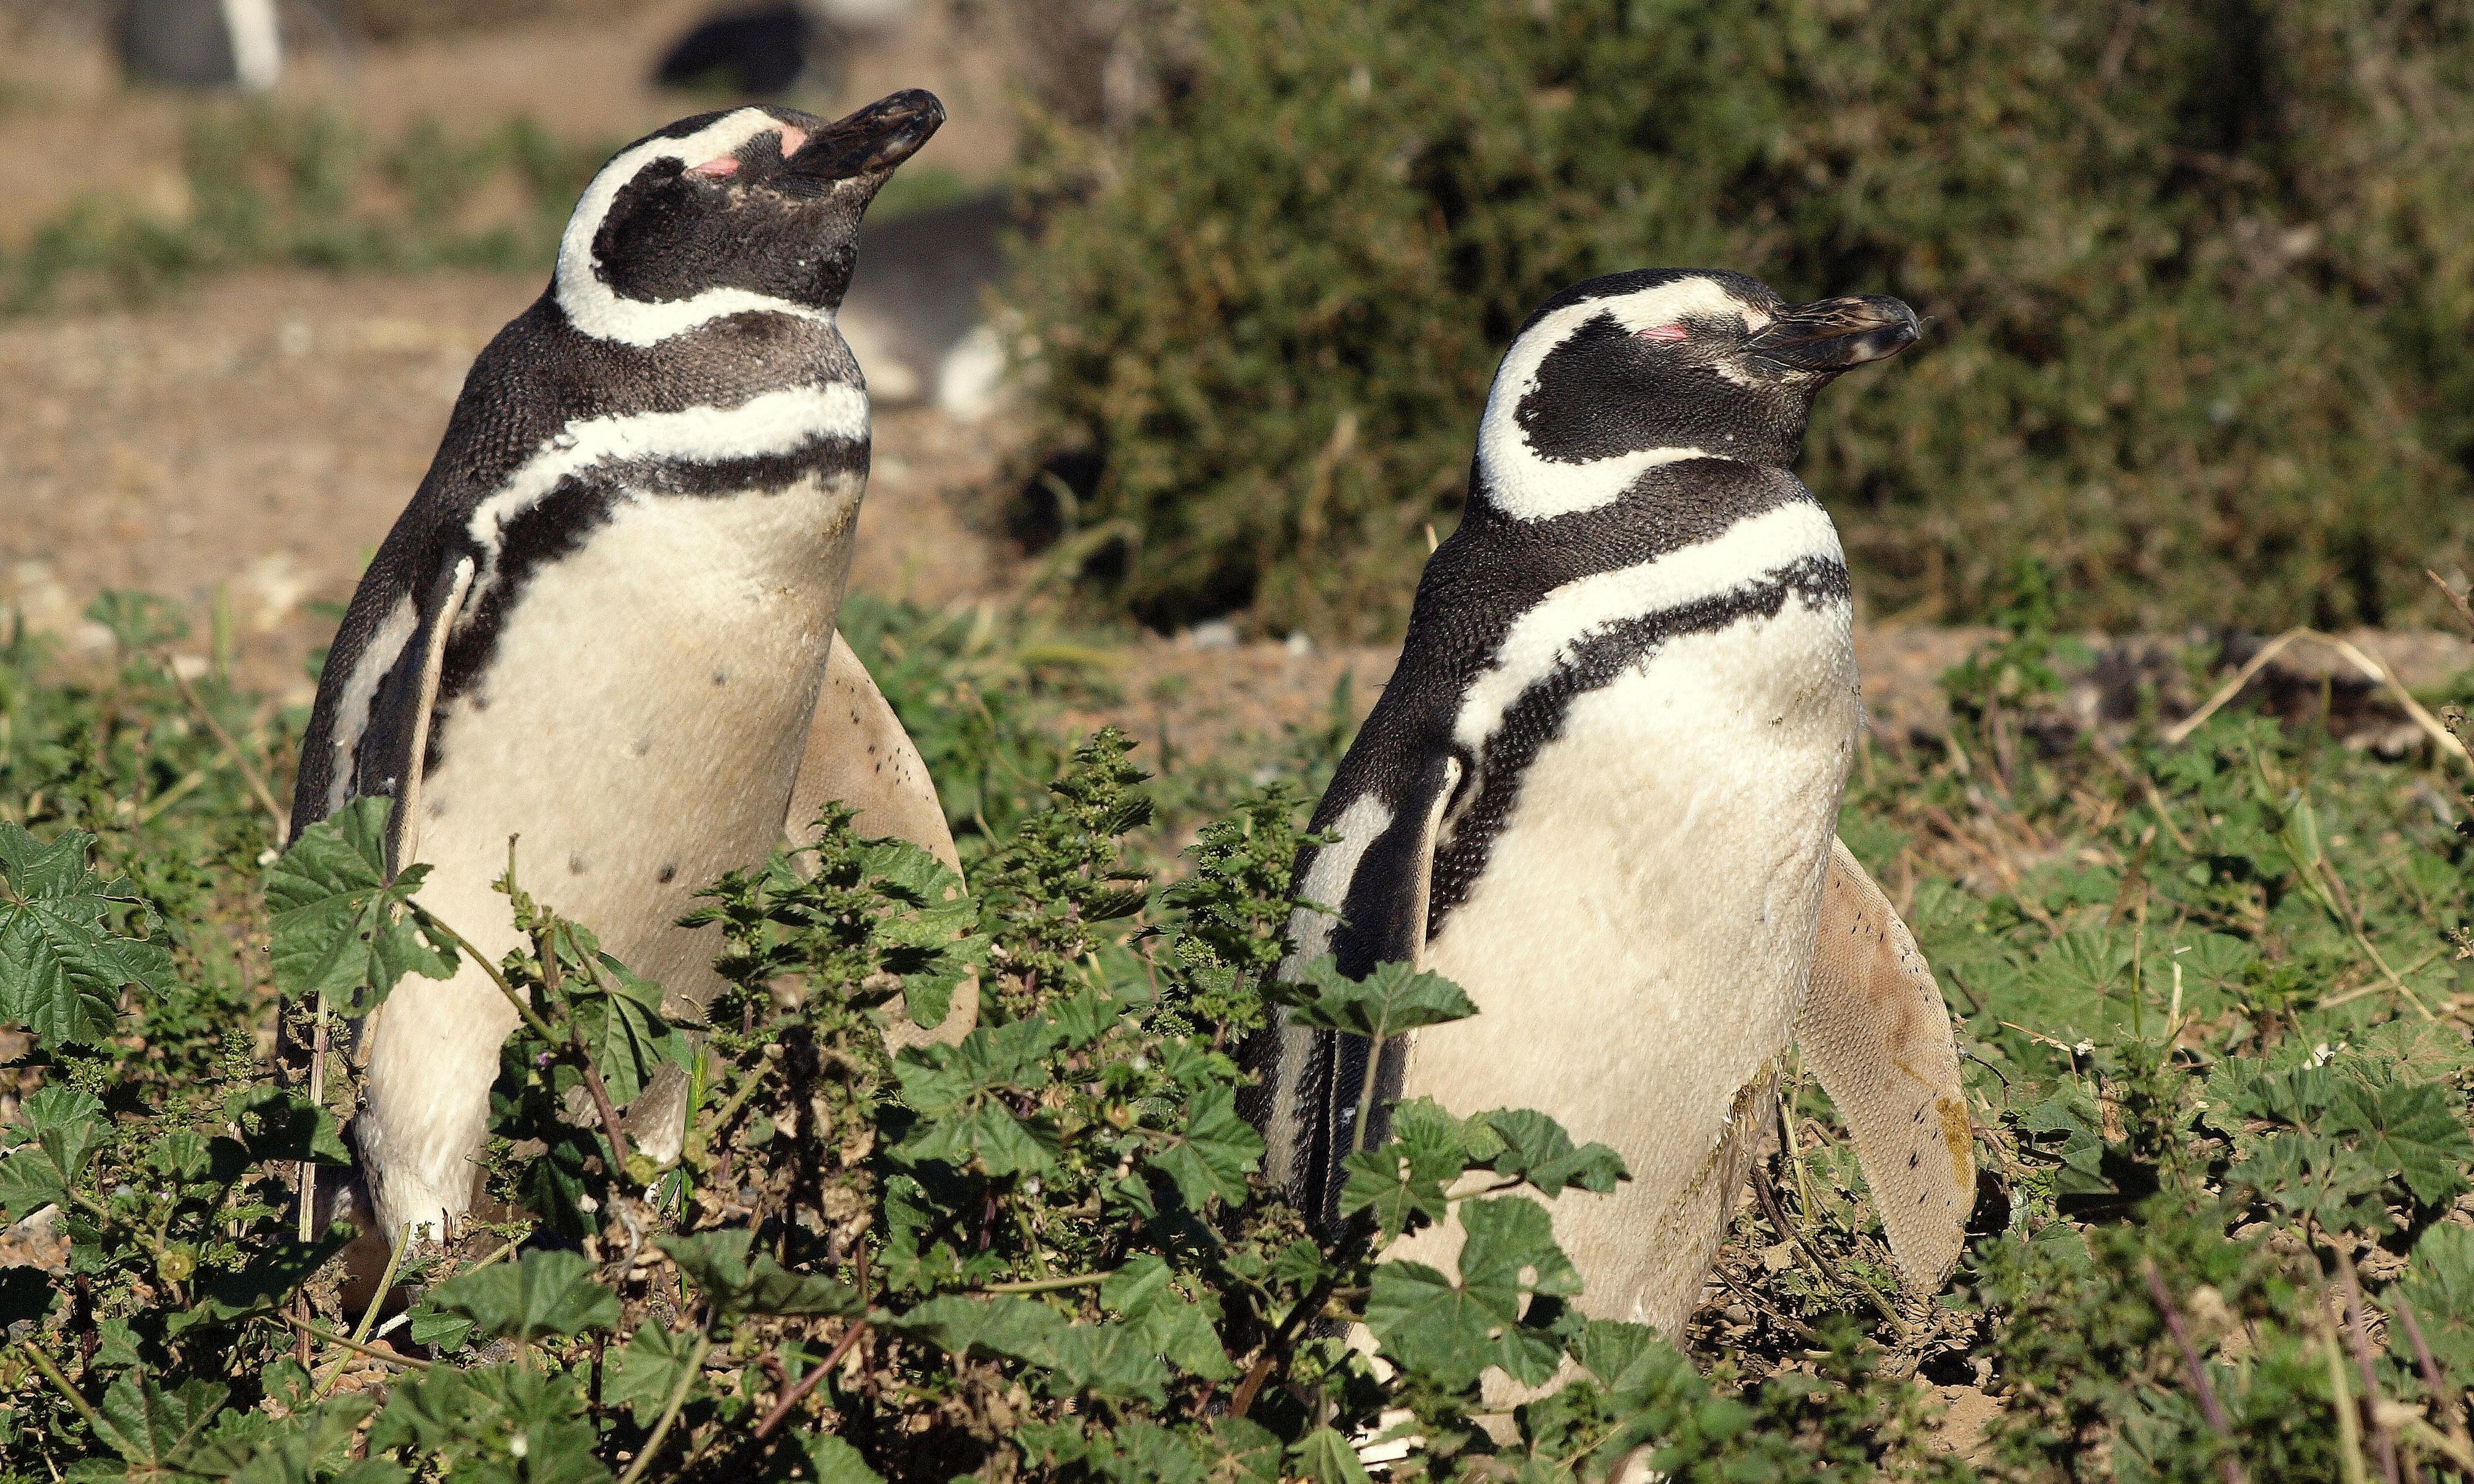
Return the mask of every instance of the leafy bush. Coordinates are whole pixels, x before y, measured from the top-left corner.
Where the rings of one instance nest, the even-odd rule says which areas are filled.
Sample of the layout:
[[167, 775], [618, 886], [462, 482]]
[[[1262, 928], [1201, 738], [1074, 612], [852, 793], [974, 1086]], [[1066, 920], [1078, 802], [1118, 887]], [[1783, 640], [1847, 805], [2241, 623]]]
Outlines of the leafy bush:
[[[2368, 1477], [2392, 1457], [2429, 1478], [2474, 1478], [2463, 1407], [2474, 1358], [2474, 1140], [2468, 1136], [2464, 848], [2430, 778], [2231, 714], [2177, 748], [1994, 745], [2047, 669], [2033, 601], [1996, 658], [1953, 676], [1963, 729], [1942, 754], [1874, 757], [1842, 823], [1915, 923], [1960, 1017], [1991, 1193], [1957, 1289], [1928, 1303], [1901, 1296], [1852, 1157], [1818, 1094], [1791, 1077], [1789, 1117], [1681, 1349], [1635, 1326], [1585, 1320], [1537, 1190], [1607, 1188], [1621, 1161], [1531, 1113], [1400, 1106], [1387, 1145], [1351, 1155], [1345, 1231], [1322, 1241], [1262, 1189], [1227, 1048], [1279, 995], [1305, 1020], [1385, 1036], [1467, 1011], [1458, 989], [1403, 966], [1273, 987], [1301, 795], [1278, 785], [1214, 807], [1179, 865], [1161, 857], [1173, 828], [1113, 731], [1064, 754], [1043, 802], [975, 792], [971, 892], [912, 846], [859, 839], [837, 813], [813, 854], [729, 876], [705, 894], [730, 985], [702, 1027], [665, 1024], [659, 992], [508, 881], [525, 947], [493, 967], [525, 1010], [493, 1098], [492, 1220], [404, 1253], [405, 1311], [345, 1301], [334, 1257], [345, 1231], [302, 1233], [288, 1205], [300, 1167], [336, 1165], [349, 1068], [333, 1062], [324, 1106], [272, 1074], [276, 998], [338, 1013], [467, 950], [379, 870], [377, 804], [357, 805], [276, 857], [255, 788], [298, 726], [163, 667], [161, 610], [117, 600], [124, 663], [89, 683], [58, 679], [22, 644], [0, 653], [0, 995], [42, 1035], [9, 1074], [23, 1096], [0, 1168], [1, 1266], [0, 1477], [380, 1482], [406, 1479], [1364, 1479], [1354, 1444], [1388, 1434], [1401, 1477], [1600, 1479], [1636, 1448], [1673, 1479], [2171, 1479]], [[1043, 755], [1041, 683], [934, 615], [863, 608], [856, 618], [901, 709], [974, 694], [987, 731], [938, 742], [962, 763]], [[663, 1063], [697, 1066], [685, 1153], [658, 1167], [610, 1114]], [[934, 1023], [963, 974], [981, 979], [983, 1023], [958, 1047], [886, 1054], [883, 1007]], [[1453, 1207], [1471, 1237], [1452, 1272], [1370, 1260], [1375, 1246]], [[1942, 1448], [1927, 1382], [1993, 1396], [2001, 1413], [1968, 1460]], [[1568, 1385], [1510, 1414], [1480, 1415], [1485, 1367]], [[1365, 1322], [1392, 1368], [1378, 1376], [1335, 1330]]]
[[2050, 562], [2067, 625], [2389, 621], [2438, 611], [2418, 584], [2424, 551], [2472, 534], [2474, 212], [2474, 22], [2459, 8], [2307, 2], [2061, 9], [2017, 0], [1726, 0], [1726, 4], [1195, 0], [1148, 8], [1185, 63], [1160, 110], [1120, 140], [1055, 130], [1039, 138], [1030, 183], [1063, 203], [1012, 281], [1037, 360], [1037, 457], [1021, 518], [1088, 549], [1101, 601], [1164, 623], [1246, 608], [1261, 627], [1362, 634], [1397, 626], [1432, 525], [1446, 527], [1463, 494], [1479, 405], [1509, 333], [1546, 294], [1583, 277], [1650, 264], [1749, 271], [1792, 297], [1880, 291], [1905, 296], [1930, 324], [1918, 351], [1822, 400], [1804, 472], [1839, 519], [1868, 599], [1884, 612], [1982, 620], [2021, 553]]

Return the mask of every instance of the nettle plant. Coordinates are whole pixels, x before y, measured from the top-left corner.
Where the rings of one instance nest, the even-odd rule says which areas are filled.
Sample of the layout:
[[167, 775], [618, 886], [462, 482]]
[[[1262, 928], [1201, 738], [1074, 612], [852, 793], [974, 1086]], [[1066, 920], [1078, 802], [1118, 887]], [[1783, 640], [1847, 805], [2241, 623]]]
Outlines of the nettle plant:
[[[1807, 1445], [1852, 1467], [1912, 1451], [1913, 1399], [1900, 1386], [1862, 1399], [1869, 1363], [1844, 1329], [1823, 1350], [1833, 1383], [1798, 1375], [1728, 1399], [1645, 1327], [1583, 1320], [1568, 1304], [1578, 1283], [1536, 1195], [1612, 1188], [1621, 1161], [1528, 1110], [1458, 1118], [1427, 1102], [1400, 1107], [1388, 1142], [1351, 1155], [1343, 1232], [1322, 1241], [1261, 1185], [1259, 1136], [1237, 1115], [1234, 1043], [1281, 999], [1303, 1020], [1381, 1038], [1472, 1012], [1453, 985], [1396, 964], [1355, 984], [1318, 964], [1298, 985], [1275, 985], [1300, 798], [1275, 787], [1202, 829], [1184, 878], [1164, 888], [1130, 864], [1125, 837], [1152, 817], [1125, 739], [1108, 730], [1076, 752], [1051, 801], [985, 857], [974, 892], [916, 846], [860, 838], [837, 811], [813, 850], [716, 883], [697, 918], [721, 925], [729, 987], [700, 1026], [666, 1022], [660, 993], [506, 878], [510, 912], [529, 945], [490, 969], [522, 1013], [494, 1095], [490, 1183], [507, 1220], [405, 1249], [389, 1277], [416, 1296], [403, 1313], [345, 1304], [336, 1259], [350, 1229], [300, 1232], [288, 1205], [303, 1161], [332, 1183], [346, 1156], [330, 1108], [236, 1064], [230, 1088], [150, 1119], [112, 1119], [74, 1074], [26, 1099], [0, 1183], [10, 1218], [55, 1210], [68, 1277], [8, 1269], [5, 1456], [21, 1476], [373, 1481], [432, 1475], [514, 1480], [1365, 1477], [1356, 1448], [1375, 1435], [1419, 1440], [1406, 1472], [1453, 1477], [1601, 1477], [1647, 1444], [1678, 1476], [1806, 1476]], [[270, 963], [282, 992], [329, 1020], [367, 1011], [406, 973], [445, 975], [472, 949], [418, 904], [419, 866], [387, 877], [379, 842], [386, 802], [366, 799], [308, 832], [265, 871]], [[0, 940], [16, 1011], [66, 1045], [109, 1034], [124, 984], [164, 988], [169, 966], [132, 890], [93, 876], [82, 834], [42, 843], [0, 822]], [[617, 1111], [666, 1062], [690, 1068], [694, 1091], [684, 1153], [667, 1169], [631, 1145]], [[960, 1044], [887, 1054], [885, 1007], [934, 1026], [976, 975], [982, 1021]], [[1382, 1243], [1455, 1212], [1469, 1235], [1455, 1271], [1372, 1260]], [[1515, 1416], [1476, 1415], [1486, 1368], [1564, 1389]], [[1372, 1332], [1381, 1366], [1348, 1347], [1349, 1325]]]

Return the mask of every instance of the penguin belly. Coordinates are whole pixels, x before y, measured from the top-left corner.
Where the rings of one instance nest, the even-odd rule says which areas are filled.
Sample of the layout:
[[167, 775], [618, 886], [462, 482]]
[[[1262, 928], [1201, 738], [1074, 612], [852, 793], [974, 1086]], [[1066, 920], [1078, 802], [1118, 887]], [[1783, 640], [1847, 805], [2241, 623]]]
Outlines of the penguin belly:
[[[1745, 1173], [1807, 984], [1836, 814], [1861, 719], [1846, 603], [1789, 599], [1775, 617], [1749, 617], [1715, 632], [1674, 638], [1608, 684], [1574, 698], [1559, 735], [1534, 758], [1483, 872], [1430, 943], [1426, 965], [1461, 984], [1480, 1010], [1476, 1017], [1417, 1032], [1405, 1060], [1403, 1096], [1430, 1096], [1462, 1116], [1495, 1107], [1534, 1107], [1559, 1120], [1577, 1141], [1601, 1140], [1620, 1153], [1633, 1176], [1610, 1196], [1574, 1191], [1553, 1203], [1556, 1233], [1584, 1278], [1583, 1311], [1677, 1332], [1690, 1313]], [[1448, 1224], [1412, 1238], [1393, 1253], [1448, 1268], [1461, 1235]]]
[[[481, 679], [436, 709], [410, 858], [432, 865], [418, 900], [494, 960], [519, 945], [507, 899], [491, 887], [507, 867], [512, 834], [518, 884], [552, 911], [594, 929], [606, 950], [677, 997], [706, 1002], [720, 983], [711, 969], [718, 930], [675, 928], [697, 891], [727, 871], [759, 864], [780, 837], [832, 642], [863, 476], [812, 475], [784, 488], [717, 497], [623, 497], [573, 550], [534, 570], [505, 614]], [[468, 962], [449, 981], [407, 978], [364, 1028], [367, 1098], [358, 1132], [383, 1230], [433, 1224], [442, 1235], [470, 1203], [500, 1047], [519, 1018], [486, 975]]]

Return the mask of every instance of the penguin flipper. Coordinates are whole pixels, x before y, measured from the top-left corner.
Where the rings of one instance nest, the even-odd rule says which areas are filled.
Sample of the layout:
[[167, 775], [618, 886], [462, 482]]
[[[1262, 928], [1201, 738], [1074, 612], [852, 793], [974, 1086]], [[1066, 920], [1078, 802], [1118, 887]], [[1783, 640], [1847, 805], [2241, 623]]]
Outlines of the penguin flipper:
[[[855, 828], [864, 838], [895, 838], [916, 844], [959, 875], [958, 854], [927, 766], [901, 721], [845, 639], [837, 631], [832, 640], [824, 677], [785, 821], [785, 833], [795, 846], [813, 843], [816, 820], [827, 805], [838, 801], [856, 810]], [[886, 1028], [887, 1042], [894, 1049], [919, 1044], [958, 1042], [977, 1023], [978, 983], [975, 977], [958, 985], [947, 1017], [932, 1030], [911, 1024], [896, 1002]]]
[[306, 778], [296, 795], [294, 833], [330, 815], [352, 798], [380, 796], [394, 800], [385, 837], [386, 866], [393, 872], [418, 859], [422, 784], [448, 643], [475, 572], [471, 556], [458, 554], [442, 563], [426, 584], [399, 593], [400, 619], [368, 637], [353, 654], [329, 654], [329, 668], [347, 665], [368, 676], [366, 688], [348, 683], [331, 707], [323, 692], [311, 740], [332, 738], [340, 727], [347, 742], [337, 752], [327, 789], [314, 797]]
[[[1317, 830], [1334, 839], [1300, 854], [1290, 933], [1293, 948], [1279, 977], [1292, 980], [1304, 963], [1329, 952], [1342, 972], [1357, 978], [1387, 962], [1424, 964], [1434, 858], [1443, 819], [1464, 774], [1457, 757], [1435, 758], [1395, 800], [1362, 793], [1336, 811], [1329, 797], [1318, 814]], [[1337, 1230], [1345, 1160], [1357, 1142], [1356, 1116], [1370, 1077], [1377, 1090], [1363, 1142], [1369, 1148], [1389, 1134], [1385, 1104], [1402, 1085], [1409, 1047], [1400, 1039], [1387, 1041], [1376, 1058], [1365, 1037], [1294, 1025], [1283, 1009], [1270, 1027], [1250, 1037], [1244, 1060], [1261, 1081], [1240, 1104], [1267, 1138], [1266, 1172], [1298, 1210]]]
[[1935, 1291], [1947, 1279], [1964, 1247], [1965, 1226], [1976, 1197], [1970, 1122], [1949, 1014], [1936, 982], [1908, 929], [1880, 888], [1842, 842], [1833, 839], [1808, 992], [1797, 1025], [1797, 1043], [1849, 1129], [1902, 1277], [1914, 1291]]

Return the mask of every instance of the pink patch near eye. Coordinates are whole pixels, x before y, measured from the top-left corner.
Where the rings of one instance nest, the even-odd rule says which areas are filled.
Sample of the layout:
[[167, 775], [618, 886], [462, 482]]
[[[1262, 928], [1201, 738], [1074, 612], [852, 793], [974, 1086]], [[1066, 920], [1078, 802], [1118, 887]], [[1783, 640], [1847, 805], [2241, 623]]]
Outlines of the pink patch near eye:
[[723, 156], [691, 167], [687, 173], [707, 178], [723, 178], [736, 174], [740, 167], [740, 161], [733, 156]]
[[807, 132], [795, 126], [787, 126], [783, 128], [780, 147], [783, 158], [787, 159], [804, 146], [810, 137]]
[[1655, 342], [1678, 342], [1687, 338], [1688, 332], [1681, 324], [1668, 324], [1645, 328], [1637, 332], [1639, 338]]

